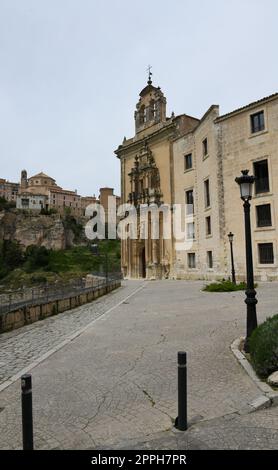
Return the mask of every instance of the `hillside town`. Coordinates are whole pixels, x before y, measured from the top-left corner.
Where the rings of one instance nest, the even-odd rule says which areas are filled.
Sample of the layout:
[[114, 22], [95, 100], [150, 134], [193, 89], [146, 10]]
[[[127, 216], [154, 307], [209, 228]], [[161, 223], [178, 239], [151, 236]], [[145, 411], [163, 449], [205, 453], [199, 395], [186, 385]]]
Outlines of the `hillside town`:
[[118, 2], [40, 2], [0, 1], [0, 154], [2, 162], [0, 184], [0, 452], [3, 467], [51, 465], [131, 469], [140, 465], [184, 465], [199, 468], [246, 464], [276, 468], [278, 446], [278, 103], [277, 80], [278, 3], [273, 0], [190, 2], [175, 0], [161, 4], [144, 0], [137, 7], [126, 0]]
[[37, 211], [46, 210], [54, 210], [62, 214], [68, 209], [74, 216], [85, 216], [86, 207], [92, 204], [101, 204], [108, 211], [108, 198], [115, 196], [116, 200], [116, 205], [120, 205], [120, 197], [114, 195], [114, 189], [108, 187], [100, 188], [98, 199], [95, 195], [91, 196], [80, 196], [76, 190], [66, 190], [57, 185], [55, 179], [41, 172], [28, 178], [26, 170], [21, 170], [21, 176], [20, 183], [10, 182], [0, 177], [0, 196], [10, 202], [15, 202], [18, 209]]

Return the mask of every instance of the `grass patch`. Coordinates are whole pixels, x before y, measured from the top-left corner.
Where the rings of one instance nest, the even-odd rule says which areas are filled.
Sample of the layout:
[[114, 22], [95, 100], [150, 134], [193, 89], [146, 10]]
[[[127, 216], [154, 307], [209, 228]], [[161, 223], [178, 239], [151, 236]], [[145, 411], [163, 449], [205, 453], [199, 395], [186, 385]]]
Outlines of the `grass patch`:
[[230, 292], [235, 291], [246, 290], [247, 287], [245, 282], [243, 282], [235, 284], [231, 281], [229, 280], [222, 280], [224, 281], [210, 283], [203, 288], [203, 291], [210, 292]]
[[276, 315], [268, 319], [256, 328], [249, 339], [250, 353], [251, 362], [257, 374], [262, 378], [267, 378], [272, 373], [278, 370], [278, 315]]

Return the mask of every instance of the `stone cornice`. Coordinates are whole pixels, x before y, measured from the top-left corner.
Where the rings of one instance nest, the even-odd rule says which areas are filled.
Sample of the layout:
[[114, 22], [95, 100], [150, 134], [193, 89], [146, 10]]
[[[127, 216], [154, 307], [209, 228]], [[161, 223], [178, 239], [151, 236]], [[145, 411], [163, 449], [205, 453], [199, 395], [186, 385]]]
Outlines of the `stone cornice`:
[[116, 157], [121, 158], [125, 153], [129, 153], [134, 150], [141, 148], [144, 143], [147, 142], [154, 142], [159, 140], [165, 137], [168, 133], [170, 138], [172, 133], [174, 133], [176, 129], [176, 125], [175, 122], [171, 121], [168, 125], [168, 123], [164, 125], [164, 126], [153, 133], [146, 135], [139, 139], [134, 141], [127, 145], [121, 145], [113, 152], [118, 156]]
[[227, 119], [243, 112], [251, 110], [258, 107], [258, 106], [262, 106], [267, 103], [278, 99], [278, 93], [276, 93], [269, 96], [248, 104], [249, 105], [244, 106], [224, 115], [218, 117], [215, 121], [217, 123]]

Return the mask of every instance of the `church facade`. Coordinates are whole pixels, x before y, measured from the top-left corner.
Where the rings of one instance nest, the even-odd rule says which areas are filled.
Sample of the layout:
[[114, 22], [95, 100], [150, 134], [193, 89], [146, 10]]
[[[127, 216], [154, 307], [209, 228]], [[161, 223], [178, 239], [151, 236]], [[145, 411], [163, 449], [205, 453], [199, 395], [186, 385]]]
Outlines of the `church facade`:
[[[137, 208], [142, 204], [174, 204], [173, 142], [178, 136], [190, 131], [195, 127], [198, 121], [194, 118], [185, 115], [177, 117], [173, 116], [166, 118], [166, 100], [160, 88], [152, 85], [150, 78], [147, 85], [140, 93], [140, 98], [135, 110], [135, 136], [128, 140], [124, 139], [123, 143], [117, 148], [116, 153], [121, 162], [121, 197], [122, 203], [131, 203]], [[161, 233], [158, 239], [144, 238], [122, 240], [122, 268], [124, 276], [132, 278], [162, 278], [169, 277], [175, 258], [173, 247], [173, 239], [164, 240]], [[147, 231], [151, 233], [151, 226], [148, 226]]]
[[265, 280], [278, 279], [277, 249], [278, 233], [278, 190], [278, 93], [221, 116], [217, 105], [212, 105], [201, 119], [185, 115], [166, 117], [166, 99], [160, 88], [153, 86], [150, 77], [147, 86], [141, 91], [135, 112], [135, 137], [124, 140], [115, 152], [121, 163], [121, 173], [122, 203], [131, 203], [137, 208], [140, 227], [139, 208], [141, 204], [162, 206], [179, 204], [190, 208], [190, 222], [184, 221], [184, 231], [190, 242], [187, 249], [179, 249], [175, 237], [172, 220], [172, 237], [164, 240], [160, 224], [158, 239], [151, 238], [151, 219], [147, 221], [147, 237], [141, 240], [139, 232], [137, 239], [122, 240], [122, 268], [124, 277], [158, 279], [168, 278], [179, 279], [220, 279], [229, 277], [231, 270], [230, 245], [228, 238], [229, 231], [235, 235], [233, 244], [236, 274], [239, 280], [245, 278], [245, 250], [243, 208], [235, 178], [241, 174], [241, 170], [249, 169], [256, 177], [251, 205], [254, 268], [255, 278]]

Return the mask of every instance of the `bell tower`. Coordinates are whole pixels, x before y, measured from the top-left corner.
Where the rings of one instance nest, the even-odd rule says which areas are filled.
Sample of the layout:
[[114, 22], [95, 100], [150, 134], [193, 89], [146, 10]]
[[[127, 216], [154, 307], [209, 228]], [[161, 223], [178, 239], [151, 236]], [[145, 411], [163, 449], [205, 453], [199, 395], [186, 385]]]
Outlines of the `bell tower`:
[[145, 129], [154, 125], [162, 122], [166, 122], [166, 99], [161, 91], [160, 87], [154, 87], [151, 78], [152, 74], [150, 71], [151, 68], [150, 65], [148, 69], [149, 73], [147, 85], [140, 93], [140, 97], [138, 102], [136, 106], [135, 115], [134, 113], [135, 121], [135, 128], [136, 134]]
[[21, 171], [21, 191], [24, 191], [27, 187], [28, 185], [27, 172], [25, 169]]

